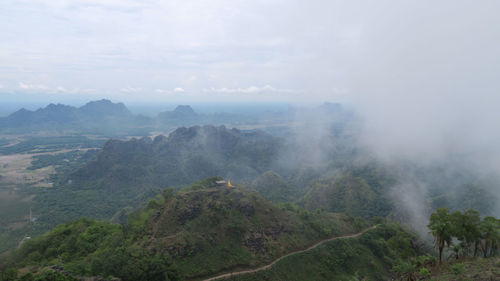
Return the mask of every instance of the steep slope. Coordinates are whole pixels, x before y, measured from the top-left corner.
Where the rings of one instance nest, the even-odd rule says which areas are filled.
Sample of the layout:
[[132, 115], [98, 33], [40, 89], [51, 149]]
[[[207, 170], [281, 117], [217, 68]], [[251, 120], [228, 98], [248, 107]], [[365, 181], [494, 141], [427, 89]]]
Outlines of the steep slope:
[[142, 245], [163, 254], [167, 253], [174, 257], [175, 267], [181, 275], [189, 277], [210, 275], [221, 271], [254, 266], [267, 263], [295, 249], [302, 249], [323, 238], [357, 231], [352, 224], [352, 220], [346, 216], [322, 213], [313, 214], [296, 209], [281, 209], [260, 196], [243, 188], [212, 187], [208, 185], [202, 188], [179, 193], [171, 200], [151, 210], [152, 220], [146, 224], [150, 232], [142, 239]]
[[261, 132], [246, 132], [235, 129], [228, 129], [223, 126], [219, 127], [209, 126], [196, 126], [189, 128], [178, 128], [167, 137], [159, 136], [152, 140], [148, 138], [136, 139], [127, 142], [113, 140], [108, 142], [103, 148], [97, 159], [82, 169], [69, 176], [75, 185], [88, 186], [95, 182], [101, 182], [107, 180], [106, 184], [102, 184], [103, 188], [111, 189], [120, 188], [121, 192], [130, 188], [179, 186], [187, 184], [192, 181], [217, 175], [236, 179], [240, 182], [254, 178], [266, 169], [272, 166], [274, 157], [276, 158], [281, 140]]
[[118, 276], [124, 280], [165, 280], [165, 275], [154, 275], [161, 263], [160, 269], [172, 280], [180, 276], [188, 279], [209, 276], [223, 271], [254, 267], [264, 264], [295, 250], [304, 249], [325, 238], [359, 231], [365, 225], [357, 223], [350, 217], [339, 214], [323, 213], [310, 213], [304, 210], [291, 207], [281, 208], [243, 187], [228, 188], [224, 186], [217, 186], [214, 181], [219, 178], [211, 178], [195, 184], [176, 193], [171, 190], [167, 190], [155, 200], [149, 202], [146, 208], [132, 215], [126, 225], [92, 221], [85, 219], [59, 226], [52, 231], [40, 237], [27, 242], [4, 264], [19, 267], [33, 266], [42, 267], [59, 264], [67, 271], [76, 275]]
[[200, 179], [219, 175], [237, 182], [249, 181], [265, 171], [271, 169], [279, 148], [281, 140], [261, 132], [247, 132], [221, 127], [206, 126], [202, 127], [196, 126], [189, 128], [179, 128], [168, 136], [158, 136], [153, 140], [147, 138], [124, 141], [112, 140], [106, 143], [95, 159], [76, 171], [68, 175], [51, 189], [41, 190], [35, 199], [36, 209], [47, 215], [39, 217], [40, 223], [48, 223], [52, 225], [83, 216], [95, 218], [109, 219], [118, 211], [127, 206], [134, 206], [162, 188], [173, 186], [178, 187]]
[[390, 270], [398, 260], [411, 258], [421, 253], [423, 249], [414, 245], [416, 237], [411, 233], [397, 225], [383, 224], [362, 234], [359, 238], [351, 239], [339, 239], [333, 240], [309, 251], [288, 257], [267, 270], [255, 273], [235, 276], [224, 280], [239, 281], [265, 281], [278, 280], [301, 281], [342, 281], [365, 280], [401, 280]]

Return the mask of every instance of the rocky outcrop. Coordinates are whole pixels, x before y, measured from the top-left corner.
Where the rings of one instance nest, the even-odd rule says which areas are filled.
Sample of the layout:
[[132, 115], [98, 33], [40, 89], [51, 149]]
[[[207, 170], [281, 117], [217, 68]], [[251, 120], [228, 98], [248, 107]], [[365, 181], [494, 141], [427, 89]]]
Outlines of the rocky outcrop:
[[187, 205], [182, 209], [178, 215], [178, 219], [182, 225], [183, 224], [184, 224], [189, 220], [195, 219], [197, 217], [201, 214], [201, 205], [198, 203], [193, 203]]
[[244, 241], [244, 245], [254, 253], [263, 253], [267, 252], [268, 248], [265, 243], [265, 235], [261, 233], [257, 232], [253, 232], [246, 235], [245, 234]]

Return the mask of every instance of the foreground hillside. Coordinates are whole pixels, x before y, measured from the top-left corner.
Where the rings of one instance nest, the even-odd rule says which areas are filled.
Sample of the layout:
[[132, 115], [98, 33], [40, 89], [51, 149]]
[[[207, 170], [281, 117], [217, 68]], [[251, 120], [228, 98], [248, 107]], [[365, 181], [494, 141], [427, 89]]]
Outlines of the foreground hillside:
[[22, 247], [11, 256], [7, 264], [35, 273], [49, 266], [58, 265], [66, 271], [76, 276], [115, 276], [125, 280], [176, 280], [180, 278], [199, 278], [223, 272], [262, 265], [295, 250], [304, 249], [322, 239], [360, 231], [365, 225], [350, 217], [338, 214], [324, 213], [311, 213], [293, 206], [279, 207], [252, 192], [240, 187], [232, 188], [214, 186], [214, 179], [209, 179], [175, 193], [166, 191], [143, 210], [133, 214], [125, 225], [83, 219], [57, 227], [48, 233], [25, 243]]
[[337, 239], [326, 243], [312, 250], [294, 255], [284, 259], [268, 270], [250, 274], [236, 276], [228, 279], [233, 281], [282, 280], [312, 281], [329, 280], [355, 281], [360, 280], [396, 280], [397, 275], [392, 272], [392, 268], [399, 260], [413, 257], [421, 253], [423, 249], [415, 244], [416, 237], [399, 226], [394, 224], [383, 224], [362, 234], [358, 239]]

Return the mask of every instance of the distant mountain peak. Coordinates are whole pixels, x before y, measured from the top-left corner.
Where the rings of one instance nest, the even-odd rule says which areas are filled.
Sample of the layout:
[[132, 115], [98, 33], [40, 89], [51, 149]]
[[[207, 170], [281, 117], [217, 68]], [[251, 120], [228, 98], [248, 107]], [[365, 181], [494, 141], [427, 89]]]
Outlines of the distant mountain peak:
[[107, 99], [102, 99], [95, 101], [91, 101], [79, 108], [79, 112], [86, 114], [92, 114], [98, 116], [103, 115], [124, 116], [131, 116], [132, 114], [128, 109], [123, 103], [114, 103]]
[[188, 105], [178, 105], [171, 114], [175, 117], [180, 117], [184, 118], [189, 117], [196, 117], [199, 115]]
[[194, 112], [194, 111], [190, 105], [178, 105], [174, 110], [174, 112], [179, 111], [185, 111]]
[[191, 106], [187, 105], [178, 105], [173, 111], [169, 111], [161, 112], [158, 117], [161, 119], [167, 119], [179, 121], [190, 121], [197, 120], [200, 116], [193, 110]]
[[24, 108], [22, 108], [18, 110], [9, 115], [9, 118], [14, 118], [24, 116], [27, 114], [29, 114], [33, 113], [33, 112]]

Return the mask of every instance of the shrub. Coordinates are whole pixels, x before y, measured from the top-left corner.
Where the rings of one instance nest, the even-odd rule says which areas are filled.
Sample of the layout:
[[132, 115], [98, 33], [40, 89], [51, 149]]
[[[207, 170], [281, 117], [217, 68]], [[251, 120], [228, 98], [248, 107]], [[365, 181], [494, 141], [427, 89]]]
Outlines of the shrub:
[[464, 264], [460, 263], [456, 263], [451, 266], [451, 268], [452, 272], [456, 275], [461, 275], [466, 271], [465, 266]]

